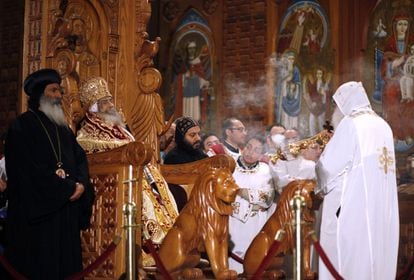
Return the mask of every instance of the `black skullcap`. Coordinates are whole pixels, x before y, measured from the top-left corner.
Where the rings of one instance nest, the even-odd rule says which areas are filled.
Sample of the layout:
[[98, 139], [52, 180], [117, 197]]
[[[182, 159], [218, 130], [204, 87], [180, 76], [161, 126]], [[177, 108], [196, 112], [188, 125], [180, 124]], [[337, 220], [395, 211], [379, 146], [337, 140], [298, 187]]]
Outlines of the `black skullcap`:
[[175, 120], [176, 127], [175, 136], [175, 141], [178, 142], [183, 141], [185, 135], [188, 130], [193, 127], [198, 126], [199, 126], [199, 123], [197, 121], [190, 117], [181, 117]]
[[30, 97], [35, 96], [39, 96], [43, 93], [46, 86], [53, 83], [61, 84], [61, 76], [56, 70], [52, 69], [41, 69], [30, 74], [24, 81], [23, 86], [25, 93]]

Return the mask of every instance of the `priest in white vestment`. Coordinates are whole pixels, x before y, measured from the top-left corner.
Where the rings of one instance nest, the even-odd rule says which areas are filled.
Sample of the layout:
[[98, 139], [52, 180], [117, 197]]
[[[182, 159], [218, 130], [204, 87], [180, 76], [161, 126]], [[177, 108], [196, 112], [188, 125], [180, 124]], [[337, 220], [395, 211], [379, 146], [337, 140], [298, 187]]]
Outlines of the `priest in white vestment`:
[[[275, 190], [269, 167], [266, 163], [258, 162], [264, 153], [264, 140], [257, 137], [252, 137], [248, 142], [237, 161], [236, 168], [233, 174], [235, 180], [240, 188], [233, 206], [233, 213], [229, 219], [229, 228], [230, 240], [233, 245], [232, 252], [243, 259], [246, 251], [254, 238], [259, 232], [270, 216], [268, 212], [269, 207], [274, 203], [274, 198]], [[233, 259], [229, 257], [229, 268], [235, 270], [239, 273], [243, 273], [243, 265], [237, 262]]]
[[[388, 124], [371, 109], [370, 103], [362, 84], [358, 82], [348, 82], [338, 88], [333, 97], [344, 117], [339, 124], [321, 156], [317, 166], [319, 186], [325, 196], [322, 207], [321, 244], [335, 268], [343, 278], [348, 280], [361, 279], [368, 280], [395, 279], [396, 273], [399, 236], [399, 221], [394, 146], [392, 132]], [[319, 280], [333, 279], [323, 262], [319, 259]]]

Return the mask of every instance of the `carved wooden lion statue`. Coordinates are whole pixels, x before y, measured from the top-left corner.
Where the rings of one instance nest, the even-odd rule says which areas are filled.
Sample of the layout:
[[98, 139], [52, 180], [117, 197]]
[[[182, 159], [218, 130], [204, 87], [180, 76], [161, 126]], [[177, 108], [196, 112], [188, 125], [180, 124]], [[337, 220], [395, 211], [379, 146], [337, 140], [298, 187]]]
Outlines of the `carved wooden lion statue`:
[[228, 217], [232, 212], [232, 208], [231, 204], [234, 200], [237, 193], [238, 187], [235, 182], [230, 171], [226, 169], [212, 169], [199, 177], [195, 183], [188, 202], [180, 213], [172, 229], [170, 229], [161, 246], [159, 254], [161, 259], [169, 273], [176, 279], [180, 277], [187, 279], [194, 279], [203, 277], [203, 273], [200, 269], [194, 268], [200, 261], [200, 252], [207, 252], [212, 270], [216, 279], [237, 279], [237, 272], [228, 269]]
[[[247, 277], [251, 277], [256, 271], [273, 243], [276, 233], [280, 229], [284, 229], [286, 234], [267, 270], [269, 272], [264, 274], [263, 279], [268, 278], [276, 278], [283, 273], [274, 272], [284, 263], [282, 258], [285, 254], [290, 253], [295, 246], [294, 241], [295, 240], [293, 228], [290, 224], [294, 218], [294, 214], [290, 206], [290, 202], [297, 192], [305, 198], [306, 207], [303, 210], [303, 219], [305, 223], [302, 227], [303, 230], [302, 235], [304, 237], [312, 230], [315, 219], [313, 208], [314, 208], [314, 189], [317, 183], [312, 180], [298, 180], [290, 183], [286, 186], [281, 195], [278, 202], [276, 211], [269, 219], [255, 238], [247, 250], [244, 260], [244, 272]], [[310, 242], [309, 238], [304, 238], [303, 243], [303, 255], [304, 275], [306, 279], [312, 279], [317, 275], [310, 270]]]

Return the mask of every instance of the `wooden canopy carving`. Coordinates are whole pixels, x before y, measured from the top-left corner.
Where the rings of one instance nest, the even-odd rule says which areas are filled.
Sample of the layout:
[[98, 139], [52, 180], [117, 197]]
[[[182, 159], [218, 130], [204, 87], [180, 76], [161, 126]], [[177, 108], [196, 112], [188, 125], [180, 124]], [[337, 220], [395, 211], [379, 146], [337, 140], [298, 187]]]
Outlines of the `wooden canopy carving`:
[[153, 67], [153, 59], [159, 50], [160, 37], [150, 42], [146, 32], [147, 24], [151, 14], [151, 6], [149, 1], [143, 0], [112, 1], [96, 0], [31, 0], [25, 17], [29, 27], [25, 31], [25, 44], [28, 46], [25, 51], [23, 60], [24, 66], [23, 72], [24, 76], [36, 70], [46, 67], [53, 68], [59, 71], [63, 78], [62, 85], [65, 89], [64, 108], [71, 128], [75, 132], [84, 114], [85, 108], [81, 107], [79, 100], [79, 89], [82, 82], [92, 76], [100, 76], [106, 79], [117, 109], [123, 113], [130, 128], [137, 141], [143, 141], [149, 144], [154, 152], [152, 162], [156, 164], [159, 160], [158, 136], [164, 132], [164, 119], [162, 101], [157, 91], [162, 83], [161, 73]]

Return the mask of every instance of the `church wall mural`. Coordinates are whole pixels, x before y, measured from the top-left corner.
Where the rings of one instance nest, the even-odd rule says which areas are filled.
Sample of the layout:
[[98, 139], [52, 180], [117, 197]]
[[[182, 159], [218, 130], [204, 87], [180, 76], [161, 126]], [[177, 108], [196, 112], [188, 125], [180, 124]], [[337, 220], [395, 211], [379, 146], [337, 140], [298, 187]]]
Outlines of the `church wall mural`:
[[208, 122], [209, 113], [212, 108], [211, 103], [214, 98], [213, 75], [212, 58], [213, 46], [210, 27], [204, 18], [194, 9], [190, 9], [184, 16], [178, 25], [173, 36], [170, 52], [171, 61], [167, 80], [169, 84], [169, 96], [170, 102], [166, 102], [166, 115], [169, 116], [173, 113], [178, 117], [183, 115], [190, 116], [204, 124]]
[[400, 221], [400, 236], [398, 268], [403, 270], [407, 265], [407, 261], [413, 257], [412, 245], [413, 235], [413, 218], [407, 213], [412, 213], [411, 209], [407, 210], [407, 205], [413, 205], [411, 200], [405, 201], [408, 194], [412, 194], [412, 184], [414, 180], [413, 172], [414, 168], [414, 158], [413, 154], [414, 148], [414, 124], [413, 120], [414, 114], [414, 34], [413, 25], [414, 5], [413, 1], [393, 0], [383, 0], [378, 2], [369, 19], [367, 31], [367, 49], [364, 58], [365, 82], [374, 110], [387, 121], [393, 132], [396, 155], [395, 155], [397, 170], [396, 170], [399, 193]]
[[414, 145], [414, 124], [413, 120], [414, 114], [414, 39], [413, 24], [414, 6], [411, 1], [381, 1], [377, 5], [370, 20], [368, 32], [368, 44], [366, 60], [367, 72], [367, 81], [371, 81], [372, 93], [371, 100], [374, 108], [388, 123], [392, 128], [396, 144], [396, 152], [411, 152]]
[[274, 87], [274, 120], [288, 128], [296, 128], [305, 136], [314, 135], [322, 130], [326, 119], [330, 118], [332, 104], [331, 100], [332, 92], [333, 55], [330, 42], [330, 29], [328, 17], [323, 9], [317, 1], [295, 1], [286, 11], [282, 18], [276, 41], [276, 53], [271, 56], [270, 62]]

